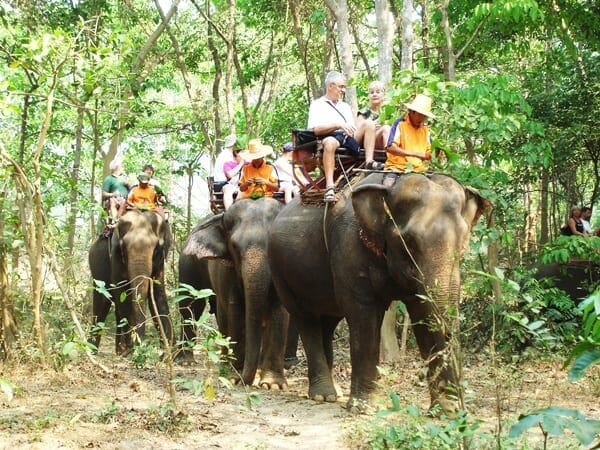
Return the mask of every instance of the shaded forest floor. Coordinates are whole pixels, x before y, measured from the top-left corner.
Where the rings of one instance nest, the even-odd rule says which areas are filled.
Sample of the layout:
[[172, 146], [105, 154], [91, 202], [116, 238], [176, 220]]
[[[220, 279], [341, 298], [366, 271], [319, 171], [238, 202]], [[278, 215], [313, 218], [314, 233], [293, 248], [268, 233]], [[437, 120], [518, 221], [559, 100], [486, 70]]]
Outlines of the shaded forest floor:
[[[153, 448], [160, 449], [220, 448], [229, 449], [354, 449], [370, 447], [365, 440], [374, 423], [384, 423], [373, 415], [350, 415], [344, 407], [349, 390], [350, 366], [346, 350], [336, 350], [335, 378], [344, 396], [335, 404], [317, 404], [307, 399], [306, 363], [301, 352], [300, 364], [287, 372], [289, 389], [283, 393], [252, 389], [218, 387], [212, 401], [189, 390], [177, 390], [177, 415], [168, 409], [167, 371], [162, 363], [154, 363], [138, 369], [129, 360], [113, 356], [108, 342], [104, 342], [97, 359], [110, 370], [106, 372], [83, 357], [69, 363], [60, 371], [24, 363], [5, 363], [0, 372], [0, 378], [11, 382], [17, 389], [12, 400], [0, 393], [0, 449], [78, 449], [82, 448], [123, 449]], [[492, 364], [489, 358], [482, 354], [479, 360], [472, 360], [465, 365], [464, 376], [468, 386], [467, 401], [471, 416], [483, 421], [482, 428], [492, 433], [502, 422], [504, 435], [520, 413], [551, 405], [576, 409], [588, 417], [600, 419], [600, 372], [596, 368], [580, 383], [568, 383], [560, 362], [532, 361], [518, 365]], [[429, 400], [426, 386], [419, 378], [421, 363], [416, 354], [410, 354], [403, 363], [383, 366], [381, 385], [398, 393], [401, 406], [415, 405], [425, 413]], [[206, 367], [198, 366], [176, 366], [176, 378], [204, 383], [207, 376]], [[549, 449], [578, 448], [573, 438], [562, 436], [549, 438]], [[540, 428], [530, 430], [528, 447], [509, 448], [542, 448]], [[381, 408], [388, 404], [383, 387], [379, 401]], [[391, 422], [404, 420], [390, 415]]]

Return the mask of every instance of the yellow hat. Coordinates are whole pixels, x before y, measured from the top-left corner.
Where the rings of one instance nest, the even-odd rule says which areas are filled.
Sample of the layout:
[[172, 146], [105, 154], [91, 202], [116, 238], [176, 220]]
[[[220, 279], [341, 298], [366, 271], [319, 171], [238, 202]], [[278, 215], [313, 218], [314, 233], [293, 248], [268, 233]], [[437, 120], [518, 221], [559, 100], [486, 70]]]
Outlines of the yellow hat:
[[242, 159], [248, 162], [257, 159], [262, 158], [274, 152], [271, 146], [262, 144], [259, 139], [251, 139], [248, 143], [248, 149], [240, 152], [239, 155]]
[[435, 114], [431, 113], [432, 99], [425, 95], [421, 94], [417, 94], [411, 103], [405, 103], [405, 106], [410, 110], [417, 112], [426, 116], [430, 118], [435, 118]]

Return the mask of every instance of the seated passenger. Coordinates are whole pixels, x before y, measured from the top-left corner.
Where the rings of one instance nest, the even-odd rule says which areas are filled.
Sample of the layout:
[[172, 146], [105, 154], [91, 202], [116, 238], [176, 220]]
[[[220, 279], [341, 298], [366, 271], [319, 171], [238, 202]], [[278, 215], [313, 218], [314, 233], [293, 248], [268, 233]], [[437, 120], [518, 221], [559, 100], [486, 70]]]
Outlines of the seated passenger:
[[357, 115], [356, 124], [357, 129], [355, 133], [355, 138], [360, 145], [364, 147], [365, 153], [365, 168], [380, 170], [384, 168], [384, 164], [373, 160], [374, 156], [374, 149], [384, 149], [387, 143], [390, 132], [390, 125], [380, 125], [378, 121], [379, 117], [379, 110], [385, 98], [385, 85], [380, 81], [374, 81], [370, 83], [368, 90], [369, 94], [369, 106], [359, 111]]
[[273, 193], [279, 190], [278, 178], [274, 167], [265, 161], [265, 157], [273, 153], [271, 146], [261, 144], [259, 139], [251, 139], [248, 144], [248, 149], [240, 152], [240, 157], [248, 163], [243, 166], [241, 173], [239, 184], [240, 193], [237, 198], [252, 198], [254, 199], [266, 196], [271, 197]]
[[279, 179], [279, 183], [280, 187], [279, 191], [284, 193], [284, 200], [286, 204], [290, 202], [294, 196], [299, 195], [300, 189], [294, 175], [294, 167], [292, 163], [293, 153], [292, 155], [293, 146], [291, 142], [287, 142], [282, 147], [282, 154], [274, 163]]
[[[431, 112], [432, 99], [422, 94], [418, 94], [410, 104], [405, 104], [408, 110], [405, 116], [395, 121], [392, 127], [386, 149], [387, 155], [385, 170], [400, 172], [410, 171], [419, 172], [425, 172], [428, 167], [428, 162], [431, 158], [431, 139], [428, 126], [424, 123], [427, 118], [436, 118]], [[389, 174], [384, 177], [384, 186], [390, 186], [394, 184], [397, 174]]]
[[[326, 95], [312, 101], [309, 108], [307, 128], [313, 130], [316, 136], [327, 136], [322, 139], [323, 149], [322, 161], [326, 184], [326, 188], [324, 196], [324, 202], [335, 202], [335, 186], [334, 182], [335, 162], [335, 150], [348, 139], [352, 139], [356, 129], [352, 112], [350, 105], [343, 101], [346, 87], [346, 78], [342, 73], [335, 71], [330, 71], [325, 78]], [[335, 136], [330, 135], [335, 132]]]
[[149, 184], [150, 178], [146, 173], [142, 172], [137, 177], [139, 184], [130, 191], [127, 198], [127, 205], [132, 208], [146, 209], [151, 210], [156, 210], [158, 206], [158, 195], [155, 190], [154, 187]]
[[223, 168], [226, 177], [228, 181], [222, 186], [223, 198], [223, 204], [225, 209], [229, 208], [233, 202], [235, 196], [238, 192], [239, 188], [239, 182], [240, 172], [244, 164], [244, 160], [239, 156], [240, 150], [233, 147], [232, 152], [234, 159], [233, 161], [228, 161], [224, 163]]
[[122, 205], [125, 205], [130, 186], [124, 175], [123, 166], [120, 160], [115, 159], [111, 162], [109, 167], [111, 172], [103, 181], [102, 190], [103, 207], [109, 214], [109, 221], [115, 221], [119, 216], [119, 212]]

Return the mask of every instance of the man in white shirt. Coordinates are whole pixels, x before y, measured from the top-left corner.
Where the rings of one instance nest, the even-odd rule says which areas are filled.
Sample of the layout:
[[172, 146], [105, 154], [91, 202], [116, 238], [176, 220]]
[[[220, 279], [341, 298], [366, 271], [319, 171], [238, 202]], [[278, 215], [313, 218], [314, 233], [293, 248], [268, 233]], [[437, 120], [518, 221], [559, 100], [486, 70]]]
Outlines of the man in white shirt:
[[591, 218], [592, 214], [592, 209], [589, 207], [582, 207], [581, 212], [582, 210], [581, 217], [581, 221], [583, 225], [584, 231], [584, 235], [588, 236], [592, 236], [593, 235], [593, 231], [590, 224], [589, 219]]
[[312, 129], [316, 136], [321, 136], [336, 132], [341, 132], [338, 137], [332, 136], [327, 136], [322, 140], [323, 148], [323, 165], [326, 183], [326, 189], [324, 197], [324, 202], [335, 202], [334, 183], [335, 151], [347, 136], [352, 137], [356, 130], [353, 113], [350, 106], [341, 99], [345, 96], [346, 78], [342, 73], [335, 71], [330, 71], [325, 78], [326, 94], [322, 97], [314, 100], [310, 105], [307, 128]]

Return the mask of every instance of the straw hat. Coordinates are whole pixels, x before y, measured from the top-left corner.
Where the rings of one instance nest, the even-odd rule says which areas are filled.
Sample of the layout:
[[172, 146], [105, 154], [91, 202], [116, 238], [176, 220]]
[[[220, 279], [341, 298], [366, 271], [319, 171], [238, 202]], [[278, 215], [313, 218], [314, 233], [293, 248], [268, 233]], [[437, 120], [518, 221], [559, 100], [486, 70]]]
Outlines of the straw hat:
[[410, 110], [417, 112], [426, 116], [430, 118], [435, 118], [435, 114], [431, 113], [432, 99], [425, 95], [421, 94], [417, 94], [411, 103], [405, 103], [404, 105]]
[[248, 149], [240, 152], [239, 155], [243, 160], [249, 162], [256, 159], [262, 158], [273, 153], [273, 150], [271, 146], [262, 144], [259, 139], [251, 139], [248, 143]]
[[231, 134], [227, 136], [226, 135], [224, 142], [224, 146], [225, 148], [229, 148], [233, 147], [237, 140], [237, 138], [235, 134]]

